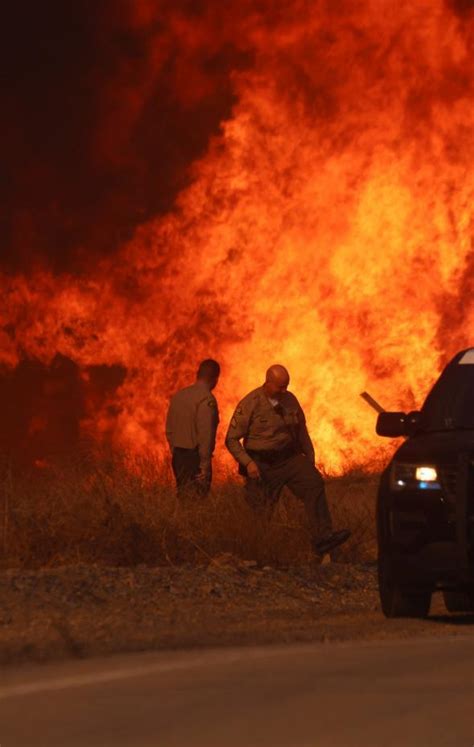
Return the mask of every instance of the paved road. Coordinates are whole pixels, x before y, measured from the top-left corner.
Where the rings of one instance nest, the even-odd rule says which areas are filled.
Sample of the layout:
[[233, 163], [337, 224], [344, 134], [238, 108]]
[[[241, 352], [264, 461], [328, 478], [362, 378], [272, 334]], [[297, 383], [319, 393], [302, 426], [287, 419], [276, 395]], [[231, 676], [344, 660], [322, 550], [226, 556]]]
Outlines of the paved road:
[[126, 656], [5, 671], [0, 675], [0, 747], [362, 747], [435, 747], [442, 746], [467, 747], [474, 746], [474, 635], [460, 637], [374, 643], [328, 644], [196, 652], [172, 652]]

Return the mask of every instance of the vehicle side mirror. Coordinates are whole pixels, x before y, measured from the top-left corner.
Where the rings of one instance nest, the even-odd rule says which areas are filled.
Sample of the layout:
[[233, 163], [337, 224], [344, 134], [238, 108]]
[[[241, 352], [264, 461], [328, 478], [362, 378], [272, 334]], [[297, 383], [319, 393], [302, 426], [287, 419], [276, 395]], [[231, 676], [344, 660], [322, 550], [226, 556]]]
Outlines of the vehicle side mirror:
[[405, 424], [405, 433], [407, 436], [411, 436], [415, 434], [419, 428], [419, 426], [421, 419], [421, 411], [411, 411], [406, 415]]
[[377, 435], [387, 437], [397, 437], [405, 435], [406, 421], [406, 414], [403, 412], [383, 412], [378, 415], [376, 426], [376, 431]]
[[421, 413], [417, 411], [413, 411], [407, 414], [402, 412], [383, 412], [379, 414], [376, 425], [376, 433], [381, 436], [394, 438], [404, 436], [410, 436], [414, 434], [418, 428], [418, 425], [420, 421]]

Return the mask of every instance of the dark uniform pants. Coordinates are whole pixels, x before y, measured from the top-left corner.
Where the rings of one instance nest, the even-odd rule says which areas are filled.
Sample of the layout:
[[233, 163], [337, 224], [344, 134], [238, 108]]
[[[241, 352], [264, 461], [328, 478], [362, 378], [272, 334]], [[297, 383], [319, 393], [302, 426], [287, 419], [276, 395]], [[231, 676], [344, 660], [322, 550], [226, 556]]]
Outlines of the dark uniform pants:
[[200, 462], [198, 449], [189, 449], [174, 447], [172, 457], [172, 468], [176, 481], [178, 497], [197, 496], [202, 497], [208, 495], [211, 485], [211, 477], [207, 480], [197, 480], [200, 466]]
[[304, 454], [294, 454], [282, 460], [271, 463], [260, 460], [254, 451], [251, 456], [259, 468], [261, 476], [260, 480], [246, 478], [246, 498], [250, 505], [259, 512], [270, 517], [278, 500], [284, 486], [289, 488], [295, 496], [303, 501], [308, 519], [312, 538], [316, 540], [330, 534], [332, 530], [332, 523], [326, 496], [324, 483], [321, 473]]

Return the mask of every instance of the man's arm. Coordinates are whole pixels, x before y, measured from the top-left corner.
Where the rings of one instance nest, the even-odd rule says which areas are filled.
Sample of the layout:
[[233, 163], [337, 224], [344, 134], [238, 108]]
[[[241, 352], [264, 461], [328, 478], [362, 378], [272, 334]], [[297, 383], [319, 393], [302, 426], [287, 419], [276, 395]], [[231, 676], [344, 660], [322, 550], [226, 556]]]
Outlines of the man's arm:
[[203, 476], [209, 475], [211, 467], [211, 461], [215, 446], [215, 442], [218, 423], [219, 421], [217, 403], [213, 397], [200, 402], [197, 409], [196, 420], [197, 436], [200, 464], [200, 471]]
[[241, 443], [241, 439], [248, 435], [249, 423], [250, 421], [251, 409], [240, 402], [233, 415], [229, 425], [225, 440], [225, 444], [227, 448], [236, 461], [246, 468], [253, 460], [246, 451]]
[[315, 458], [315, 454], [313, 445], [307, 428], [305, 415], [300, 405], [298, 403], [298, 440], [303, 452], [311, 461], [314, 465]]

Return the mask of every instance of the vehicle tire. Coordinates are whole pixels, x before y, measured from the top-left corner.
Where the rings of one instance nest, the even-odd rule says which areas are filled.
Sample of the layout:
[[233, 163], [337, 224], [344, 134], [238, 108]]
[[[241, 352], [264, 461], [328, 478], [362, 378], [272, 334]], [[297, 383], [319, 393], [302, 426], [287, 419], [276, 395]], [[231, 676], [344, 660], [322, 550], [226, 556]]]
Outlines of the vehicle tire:
[[474, 612], [474, 589], [466, 591], [444, 591], [443, 594], [445, 605], [449, 612]]
[[388, 618], [406, 617], [413, 618], [424, 618], [428, 616], [431, 604], [431, 598], [432, 594], [431, 590], [412, 590], [403, 588], [400, 583], [395, 580], [389, 554], [383, 550], [379, 551], [378, 566], [378, 571], [379, 593], [382, 610], [384, 615]]

